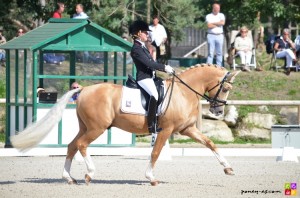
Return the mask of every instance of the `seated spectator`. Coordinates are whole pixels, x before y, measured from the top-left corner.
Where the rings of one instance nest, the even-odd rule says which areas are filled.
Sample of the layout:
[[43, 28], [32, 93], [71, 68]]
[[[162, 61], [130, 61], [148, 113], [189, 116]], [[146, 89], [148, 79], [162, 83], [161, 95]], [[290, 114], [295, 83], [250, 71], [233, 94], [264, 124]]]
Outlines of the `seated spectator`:
[[248, 36], [248, 28], [244, 26], [240, 29], [240, 36], [236, 37], [235, 41], [234, 42], [234, 47], [236, 51], [236, 54], [240, 55], [241, 63], [243, 66], [243, 70], [247, 71], [251, 69], [248, 68], [248, 65], [250, 65], [252, 56], [253, 42]]
[[[5, 56], [6, 58], [5, 54], [5, 50], [1, 49], [0, 50], [0, 61], [2, 66], [5, 66], [5, 61], [6, 59]], [[5, 43], [6, 43], [6, 38], [2, 35], [3, 29], [4, 28], [0, 27], [0, 45], [1, 45]]]
[[[74, 104], [75, 104], [79, 96], [79, 93], [76, 93], [70, 98], [69, 103]], [[83, 86], [79, 85], [79, 83], [75, 81], [75, 82], [72, 83], [70, 90], [75, 89], [82, 87]]]
[[294, 43], [295, 43], [296, 57], [296, 58], [300, 58], [300, 35], [298, 35], [295, 39]]
[[282, 34], [279, 39], [276, 40], [274, 45], [274, 49], [276, 53], [276, 58], [286, 58], [286, 69], [285, 74], [288, 75], [290, 74], [290, 68], [293, 64], [293, 61], [297, 59], [293, 50], [295, 50], [295, 45], [291, 40], [289, 34], [290, 36], [290, 30], [288, 29], [283, 29]]
[[65, 9], [64, 3], [58, 2], [56, 5], [56, 9], [54, 13], [53, 14], [52, 18], [62, 18], [62, 14], [64, 11], [64, 7]]
[[37, 92], [37, 103], [39, 103], [39, 97], [40, 93], [45, 92], [45, 89], [43, 87], [39, 86], [38, 85]]
[[76, 7], [76, 12], [73, 16], [74, 19], [87, 19], [89, 18], [85, 12], [84, 14], [84, 9], [82, 4], [77, 4]]
[[39, 86], [38, 85], [37, 92], [37, 97], [39, 97], [39, 94], [46, 91], [45, 90], [43, 87]]

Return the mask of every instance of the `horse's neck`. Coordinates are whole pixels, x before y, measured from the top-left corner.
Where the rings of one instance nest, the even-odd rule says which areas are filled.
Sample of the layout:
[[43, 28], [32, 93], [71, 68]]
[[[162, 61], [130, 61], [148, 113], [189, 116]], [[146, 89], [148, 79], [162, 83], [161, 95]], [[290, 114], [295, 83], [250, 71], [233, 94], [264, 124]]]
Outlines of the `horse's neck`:
[[[177, 76], [181, 79], [179, 80], [177, 79], [176, 81], [179, 87], [181, 87], [182, 92], [190, 92], [194, 94], [195, 94], [194, 90], [195, 91], [202, 95], [206, 92], [209, 87], [215, 86], [224, 75], [225, 72], [222, 69], [213, 67], [198, 67], [187, 70]], [[194, 91], [190, 90], [193, 89]], [[179, 81], [181, 80], [182, 82]], [[186, 85], [183, 84], [185, 83]]]

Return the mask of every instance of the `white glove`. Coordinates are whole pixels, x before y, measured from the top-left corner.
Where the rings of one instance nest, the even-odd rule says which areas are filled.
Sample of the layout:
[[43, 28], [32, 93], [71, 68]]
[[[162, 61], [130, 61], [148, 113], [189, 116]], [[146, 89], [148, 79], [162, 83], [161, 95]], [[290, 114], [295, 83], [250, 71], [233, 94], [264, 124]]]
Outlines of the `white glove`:
[[169, 74], [174, 74], [175, 73], [174, 69], [170, 66], [169, 65], [165, 65], [165, 72]]

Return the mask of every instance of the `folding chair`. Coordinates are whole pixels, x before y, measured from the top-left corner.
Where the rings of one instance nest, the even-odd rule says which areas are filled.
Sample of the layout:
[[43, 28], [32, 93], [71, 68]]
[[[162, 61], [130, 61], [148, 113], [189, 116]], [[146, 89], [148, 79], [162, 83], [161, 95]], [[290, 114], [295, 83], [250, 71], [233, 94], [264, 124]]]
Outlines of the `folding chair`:
[[[252, 33], [249, 29], [247, 35], [251, 40], [253, 43], [252, 56], [250, 64], [248, 66], [251, 68], [256, 69], [256, 59], [255, 52], [254, 43], [252, 35]], [[239, 36], [239, 31], [235, 30], [234, 30], [232, 31], [231, 32], [231, 38], [230, 42], [232, 46], [234, 42], [236, 37]], [[236, 62], [236, 58], [240, 56], [236, 53], [235, 54], [233, 60], [233, 62], [232, 66], [234, 70], [238, 67], [242, 67], [242, 65], [241, 64], [237, 64]]]
[[[272, 68], [278, 72], [281, 69], [286, 69], [286, 60], [285, 56], [284, 58], [277, 58], [276, 55], [276, 51], [274, 50], [272, 54], [271, 65], [270, 64], [270, 69], [272, 69]], [[300, 69], [300, 64], [299, 66], [298, 61], [291, 66], [289, 68], [293, 69], [294, 68], [297, 73]], [[278, 60], [284, 60], [283, 65], [280, 65], [278, 62]], [[297, 59], [297, 56], [296, 57]]]
[[[271, 63], [270, 65], [270, 69], [272, 69], [276, 71], [277, 72], [281, 69], [285, 69], [286, 61], [286, 59], [284, 58], [277, 58], [276, 55], [275, 49], [272, 53]], [[284, 64], [283, 65], [279, 65], [278, 60], [278, 59], [280, 60], [284, 60]]]

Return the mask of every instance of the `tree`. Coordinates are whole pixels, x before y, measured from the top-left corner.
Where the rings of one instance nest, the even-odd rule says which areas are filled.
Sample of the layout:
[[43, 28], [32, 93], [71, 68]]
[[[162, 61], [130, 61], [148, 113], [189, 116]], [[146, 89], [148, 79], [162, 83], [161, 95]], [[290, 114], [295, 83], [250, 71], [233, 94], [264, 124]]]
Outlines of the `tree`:
[[[61, 0], [67, 5], [63, 16], [69, 18], [75, 13], [75, 5], [79, 3], [83, 4], [85, 8], [85, 12], [90, 16], [90, 20], [119, 35], [128, 37], [128, 26], [133, 20], [142, 19], [150, 22], [150, 15], [159, 14], [161, 22], [167, 29], [172, 42], [181, 41], [184, 37], [184, 27], [206, 28], [205, 19], [205, 15], [211, 12], [211, 5], [214, 1], [200, 0], [100, 0]], [[227, 33], [243, 25], [247, 25], [251, 29], [255, 29], [258, 24], [258, 20], [257, 16], [260, 11], [261, 15], [261, 22], [265, 24], [271, 21], [269, 28], [270, 30], [275, 28], [288, 26], [295, 23], [300, 20], [300, 0], [259, 0], [228, 0], [226, 1], [221, 1], [221, 10], [226, 16], [225, 32]], [[48, 21], [51, 17], [57, 0], [0, 0], [0, 5], [5, 5], [0, 11], [0, 22], [5, 30], [5, 34], [8, 39], [12, 38], [18, 28], [22, 28], [28, 31]]]

